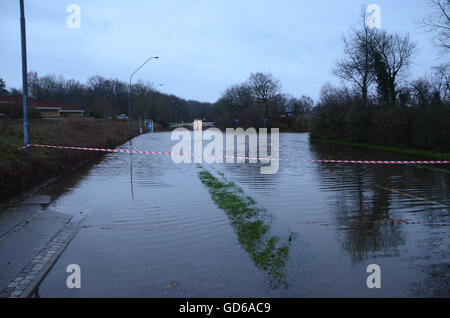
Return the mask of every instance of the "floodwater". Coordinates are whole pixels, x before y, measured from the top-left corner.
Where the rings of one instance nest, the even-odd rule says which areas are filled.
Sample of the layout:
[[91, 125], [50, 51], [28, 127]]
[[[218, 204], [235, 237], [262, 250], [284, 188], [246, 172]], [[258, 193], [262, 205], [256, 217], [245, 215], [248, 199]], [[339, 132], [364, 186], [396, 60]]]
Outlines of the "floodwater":
[[[41, 297], [450, 297], [450, 175], [442, 165], [432, 170], [414, 166], [300, 163], [292, 161], [281, 162], [278, 174], [260, 175], [260, 164], [175, 164], [168, 155], [115, 154], [111, 153], [41, 191], [52, 196], [52, 203], [46, 208], [76, 215], [89, 214], [83, 226], [40, 285], [37, 294]], [[289, 233], [295, 233], [282, 269], [286, 285], [274, 287], [268, 283], [268, 274], [255, 263], [247, 251], [239, 242], [238, 234], [226, 213], [215, 205], [207, 188], [197, 176], [203, 169], [233, 182], [263, 210], [271, 235], [285, 237]], [[310, 143], [308, 134], [287, 134], [280, 134], [280, 158], [315, 159], [398, 160], [418, 159], [407, 155], [320, 143]], [[169, 132], [140, 135], [120, 148], [156, 151], [170, 151], [175, 141], [171, 141]], [[69, 289], [66, 285], [68, 264], [78, 264], [81, 269], [81, 289]], [[381, 288], [368, 289], [366, 281], [370, 274], [366, 271], [369, 264], [379, 264], [381, 272]]]

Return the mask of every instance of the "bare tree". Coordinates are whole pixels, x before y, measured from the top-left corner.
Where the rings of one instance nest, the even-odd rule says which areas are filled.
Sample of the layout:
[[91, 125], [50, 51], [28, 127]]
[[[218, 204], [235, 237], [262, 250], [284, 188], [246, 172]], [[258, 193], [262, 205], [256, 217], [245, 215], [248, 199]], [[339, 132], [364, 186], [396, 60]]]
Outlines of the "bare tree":
[[375, 74], [378, 87], [378, 91], [383, 101], [387, 104], [396, 103], [398, 91], [398, 82], [399, 78], [408, 68], [412, 61], [412, 58], [416, 51], [416, 44], [411, 42], [408, 35], [404, 36], [397, 34], [390, 34], [383, 30], [374, 33], [373, 42], [372, 40], [370, 49], [373, 66], [374, 76]]
[[413, 96], [414, 100], [417, 105], [421, 105], [423, 106], [428, 105], [431, 100], [433, 96], [433, 89], [432, 85], [430, 81], [423, 77], [416, 80], [415, 80], [410, 84], [411, 88], [411, 93]]
[[431, 13], [422, 20], [422, 24], [427, 31], [434, 33], [433, 41], [436, 46], [440, 48], [443, 54], [448, 54], [450, 49], [450, 0], [430, 0], [429, 2], [432, 8], [433, 12]]
[[239, 107], [243, 108], [253, 105], [253, 100], [252, 91], [250, 87], [247, 83], [242, 83], [244, 84], [234, 85], [228, 88], [223, 95], [222, 99], [230, 106]]
[[435, 92], [438, 92], [442, 100], [447, 102], [450, 101], [450, 63], [446, 63], [440, 65], [436, 67], [434, 67], [434, 72], [432, 76], [432, 80], [431, 81]]
[[272, 74], [268, 73], [252, 73], [248, 79], [247, 84], [251, 87], [253, 95], [255, 98], [257, 103], [264, 105], [266, 116], [269, 116], [269, 111], [270, 103], [273, 99], [280, 91], [280, 86], [278, 80], [275, 79]]
[[344, 57], [336, 62], [336, 66], [333, 68], [333, 72], [337, 77], [355, 84], [360, 89], [363, 102], [366, 106], [369, 87], [374, 81], [374, 74], [372, 70], [371, 43], [374, 33], [373, 29], [369, 28], [366, 22], [367, 18], [366, 7], [363, 6], [361, 14], [361, 27], [359, 28], [353, 27], [347, 36], [343, 37], [344, 49]]

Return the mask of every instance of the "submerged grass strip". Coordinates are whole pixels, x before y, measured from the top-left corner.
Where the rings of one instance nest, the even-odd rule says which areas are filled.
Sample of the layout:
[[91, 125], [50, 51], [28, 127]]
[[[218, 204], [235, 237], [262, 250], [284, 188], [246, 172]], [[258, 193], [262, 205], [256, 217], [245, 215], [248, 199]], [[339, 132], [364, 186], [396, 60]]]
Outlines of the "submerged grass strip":
[[241, 188], [232, 182], [227, 182], [224, 178], [223, 174], [219, 173], [221, 180], [212, 175], [209, 171], [202, 169], [199, 173], [199, 178], [208, 188], [213, 200], [217, 206], [225, 211], [230, 219], [231, 223], [237, 234], [239, 241], [249, 254], [256, 265], [267, 273], [269, 281], [271, 287], [288, 286], [285, 273], [286, 269], [286, 262], [288, 258], [290, 245], [295, 236], [292, 232], [284, 240], [278, 236], [274, 236], [270, 235], [270, 226], [268, 223], [263, 209], [257, 207], [255, 202], [251, 197], [245, 196]]

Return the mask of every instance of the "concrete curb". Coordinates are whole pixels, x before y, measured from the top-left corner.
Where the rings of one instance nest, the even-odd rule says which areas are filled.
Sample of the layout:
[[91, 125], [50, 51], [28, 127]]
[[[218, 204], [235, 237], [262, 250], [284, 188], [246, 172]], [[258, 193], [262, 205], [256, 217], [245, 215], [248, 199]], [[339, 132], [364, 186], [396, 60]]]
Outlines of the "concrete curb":
[[72, 218], [65, 224], [63, 228], [59, 231], [54, 236], [22, 270], [11, 283], [0, 293], [0, 297], [11, 298], [24, 298], [31, 297], [34, 291], [43, 280], [80, 229], [88, 216], [87, 214], [74, 225]]
[[[50, 254], [54, 254], [46, 263], [42, 269], [30, 283], [19, 297], [20, 298], [27, 298], [32, 296], [33, 292], [37, 287], [43, 280], [70, 243], [76, 235], [86, 219], [87, 219], [88, 215], [84, 217], [77, 224], [73, 226], [72, 231], [67, 233], [67, 231], [71, 231], [65, 227], [49, 242], [50, 246], [54, 241], [58, 242], [58, 239], [65, 238], [64, 242], [55, 253]], [[51, 250], [48, 251], [51, 252]]]

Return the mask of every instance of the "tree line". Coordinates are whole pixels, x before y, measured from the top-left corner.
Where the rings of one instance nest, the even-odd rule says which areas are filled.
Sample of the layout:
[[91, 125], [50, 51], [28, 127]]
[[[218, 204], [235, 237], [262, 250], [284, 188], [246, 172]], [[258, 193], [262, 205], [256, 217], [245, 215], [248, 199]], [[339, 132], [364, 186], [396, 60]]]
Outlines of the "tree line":
[[277, 127], [281, 129], [299, 131], [307, 131], [309, 127], [308, 119], [314, 105], [314, 101], [309, 97], [304, 95], [299, 98], [281, 92], [281, 86], [278, 80], [270, 73], [262, 73], [252, 73], [246, 81], [240, 84], [233, 85], [226, 89], [220, 98], [214, 105], [211, 111], [211, 116], [216, 126], [224, 128], [237, 126], [245, 128], [252, 127]]
[[[332, 73], [349, 85], [334, 87], [328, 83], [322, 87], [319, 101], [314, 110], [311, 121], [311, 136], [315, 138], [330, 139], [353, 142], [385, 145], [437, 151], [450, 151], [450, 65], [447, 61], [434, 67], [428, 75], [412, 80], [408, 80], [408, 70], [417, 51], [417, 46], [408, 36], [368, 27], [366, 11], [363, 7], [359, 25], [352, 28], [343, 38], [343, 57], [337, 60]], [[423, 22], [424, 27], [434, 30], [437, 34], [435, 43], [439, 46], [444, 56], [448, 54], [450, 22], [448, 14], [450, 10], [450, 1], [433, 0], [429, 2], [437, 8], [434, 15], [426, 17]]]
[[[322, 86], [320, 97], [316, 104], [309, 96], [296, 97], [283, 93], [280, 83], [271, 73], [251, 73], [248, 79], [241, 83], [229, 86], [215, 103], [202, 103], [159, 92], [152, 83], [138, 82], [132, 85], [132, 119], [150, 118], [166, 127], [172, 122], [191, 121], [196, 118], [211, 121], [218, 127], [274, 127], [294, 131], [310, 131], [313, 138], [331, 139], [362, 143], [378, 144], [438, 151], [450, 151], [450, 63], [446, 62], [436, 66], [426, 75], [414, 80], [408, 80], [408, 72], [417, 51], [417, 45], [406, 35], [369, 27], [366, 22], [368, 17], [363, 7], [360, 20], [343, 38], [343, 56], [335, 62], [332, 73], [346, 84], [337, 88], [328, 83]], [[116, 79], [108, 79], [101, 76], [91, 76], [86, 83], [51, 75], [39, 77], [37, 73], [33, 72], [28, 75], [30, 96], [39, 100], [50, 100], [82, 108], [92, 117], [105, 118], [128, 113], [128, 84]], [[446, 0], [429, 0], [434, 10], [431, 14], [423, 19], [422, 26], [433, 34], [433, 41], [444, 57], [448, 57], [450, 34], [450, 2]], [[13, 95], [21, 92], [14, 89], [7, 92], [4, 81], [0, 79], [0, 95]]]
[[[108, 79], [98, 75], [90, 77], [85, 84], [72, 79], [66, 79], [52, 75], [39, 76], [36, 72], [29, 72], [28, 78], [29, 97], [42, 101], [52, 101], [61, 103], [69, 106], [78, 107], [85, 110], [87, 115], [97, 118], [113, 118], [121, 114], [128, 114], [128, 103], [129, 85], [125, 82], [115, 79]], [[149, 118], [165, 127], [169, 126], [171, 122], [190, 121], [197, 119], [205, 119], [211, 106], [209, 103], [187, 100], [173, 95], [160, 92], [154, 84], [147, 82], [139, 82], [131, 85], [132, 95], [132, 118], [136, 120]], [[16, 89], [6, 90], [4, 81], [0, 78], [0, 96], [14, 96], [22, 93]], [[21, 109], [18, 110], [17, 117], [21, 117]]]
[[[227, 88], [220, 98], [214, 104], [188, 100], [172, 95], [161, 93], [153, 83], [138, 82], [132, 85], [132, 118], [136, 120], [140, 117], [152, 119], [167, 128], [172, 122], [190, 122], [196, 119], [201, 119], [214, 122], [217, 127], [277, 127], [298, 131], [306, 131], [309, 125], [308, 120], [315, 102], [309, 97], [304, 95], [298, 98], [282, 93], [280, 83], [271, 73], [252, 73], [246, 82]], [[41, 77], [35, 72], [29, 72], [28, 77], [28, 83], [29, 97], [42, 101], [53, 101], [84, 109], [89, 116], [100, 118], [114, 117], [120, 114], [128, 114], [128, 98], [129, 88], [128, 84], [116, 79], [108, 79], [101, 76], [93, 76], [84, 84], [72, 79], [67, 80], [60, 76], [46, 75]], [[14, 96], [22, 93], [16, 89], [6, 90], [4, 81], [0, 78], [0, 94]], [[16, 107], [14, 114], [10, 113], [9, 117], [22, 117], [21, 109]], [[32, 113], [38, 117], [38, 112]]]

